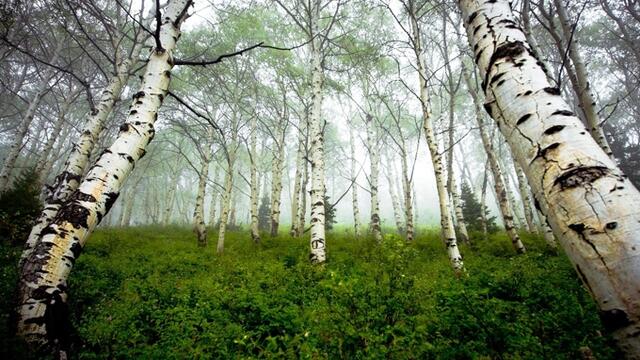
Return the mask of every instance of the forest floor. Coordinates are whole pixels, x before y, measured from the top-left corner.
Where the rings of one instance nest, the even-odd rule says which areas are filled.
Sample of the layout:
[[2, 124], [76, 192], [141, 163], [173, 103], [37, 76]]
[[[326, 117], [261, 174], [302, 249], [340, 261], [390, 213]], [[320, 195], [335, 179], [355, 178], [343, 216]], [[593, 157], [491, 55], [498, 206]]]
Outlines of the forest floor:
[[[138, 227], [126, 229], [100, 229], [90, 239], [70, 278], [70, 307], [74, 328], [74, 356], [83, 359], [106, 358], [182, 359], [187, 358], [280, 358], [507, 359], [578, 359], [584, 347], [589, 347], [598, 359], [620, 358], [610, 338], [605, 335], [594, 303], [581, 285], [566, 257], [549, 251], [541, 239], [523, 234], [529, 252], [525, 255], [516, 256], [504, 234], [499, 233], [485, 241], [476, 239], [474, 248], [461, 246], [468, 275], [456, 280], [449, 265], [444, 248], [435, 229], [421, 229], [414, 244], [407, 244], [397, 236], [389, 235], [380, 246], [369, 240], [356, 240], [344, 230], [335, 230], [328, 235], [328, 263], [321, 267], [308, 265], [308, 241], [287, 237], [265, 238], [259, 246], [252, 244], [248, 231], [228, 233], [224, 256], [215, 255], [215, 235], [213, 231], [208, 248], [198, 248], [193, 233], [185, 228]], [[27, 358], [24, 348], [10, 334], [8, 327], [20, 249], [3, 246], [0, 253], [0, 359]]]

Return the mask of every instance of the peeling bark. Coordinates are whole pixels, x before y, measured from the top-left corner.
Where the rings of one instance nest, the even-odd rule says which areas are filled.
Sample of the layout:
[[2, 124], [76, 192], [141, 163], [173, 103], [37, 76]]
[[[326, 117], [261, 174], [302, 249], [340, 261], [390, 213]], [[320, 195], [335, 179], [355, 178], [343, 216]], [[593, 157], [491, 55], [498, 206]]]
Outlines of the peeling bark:
[[[640, 203], [640, 193], [621, 172], [614, 162], [597, 144], [557, 91], [548, 82], [539, 60], [534, 57], [523, 33], [517, 25], [508, 0], [460, 0], [460, 4], [470, 44], [485, 85], [487, 109], [500, 125], [515, 158], [525, 171], [537, 202], [585, 285], [597, 302], [604, 326], [610, 331], [627, 357], [640, 360], [640, 228], [640, 213], [637, 207], [628, 205]], [[500, 82], [491, 80], [501, 74]]]

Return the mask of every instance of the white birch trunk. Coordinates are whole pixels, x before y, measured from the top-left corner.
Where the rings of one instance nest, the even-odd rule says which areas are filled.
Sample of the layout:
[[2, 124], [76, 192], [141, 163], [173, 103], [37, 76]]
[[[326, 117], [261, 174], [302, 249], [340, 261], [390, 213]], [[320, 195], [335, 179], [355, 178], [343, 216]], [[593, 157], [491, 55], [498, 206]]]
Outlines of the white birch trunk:
[[377, 147], [377, 138], [374, 131], [373, 117], [369, 114], [366, 115], [367, 146], [370, 157], [370, 175], [369, 179], [370, 185], [370, 230], [374, 238], [378, 242], [382, 242], [382, 237], [379, 211], [378, 186], [380, 158]]
[[132, 52], [131, 57], [118, 64], [117, 73], [102, 92], [100, 100], [96, 105], [95, 110], [87, 115], [87, 119], [78, 140], [74, 145], [62, 172], [56, 177], [53, 184], [49, 187], [45, 198], [44, 209], [34, 225], [27, 239], [21, 261], [28, 256], [38, 240], [42, 230], [49, 225], [56, 216], [60, 208], [78, 187], [89, 162], [89, 157], [103, 129], [104, 123], [107, 117], [111, 112], [115, 103], [119, 98], [123, 88], [127, 83], [132, 64], [141, 51], [141, 44], [136, 44]]
[[310, 116], [310, 125], [311, 144], [310, 148], [311, 164], [311, 188], [310, 193], [311, 199], [311, 214], [310, 259], [311, 263], [320, 264], [326, 262], [325, 223], [325, 206], [324, 202], [325, 190], [324, 138], [322, 122], [322, 114], [323, 86], [324, 76], [322, 66], [322, 55], [316, 45], [315, 39], [312, 43], [312, 79], [311, 84], [313, 101]]
[[[297, 236], [299, 224], [299, 209], [301, 201], [301, 188], [303, 179], [303, 166], [306, 166], [306, 161], [304, 158], [305, 145], [304, 147], [305, 137], [306, 119], [300, 119], [298, 127], [298, 145], [296, 155], [296, 169], [294, 183], [291, 213], [291, 225], [290, 236]], [[305, 196], [303, 191], [302, 196]]]
[[[501, 169], [490, 138], [484, 122], [483, 112], [479, 97], [471, 80], [469, 72], [463, 61], [462, 66], [463, 75], [467, 84], [467, 88], [474, 102], [476, 119], [479, 129], [484, 149], [487, 156], [487, 161], [493, 177], [496, 197], [505, 229], [511, 241], [514, 248], [517, 253], [524, 253], [526, 250], [517, 232], [514, 222], [514, 216], [508, 200], [507, 193]], [[485, 226], [486, 224], [486, 213], [485, 215]], [[483, 202], [483, 211], [485, 205]]]
[[471, 47], [485, 84], [487, 109], [500, 125], [515, 158], [523, 168], [542, 211], [546, 216], [567, 255], [574, 265], [580, 277], [597, 302], [604, 326], [610, 331], [627, 357], [631, 359], [640, 359], [640, 251], [640, 209], [629, 204], [640, 204], [640, 193], [621, 172], [616, 165], [589, 134], [580, 120], [570, 111], [570, 107], [560, 96], [560, 91], [550, 85], [537, 59], [533, 57], [523, 33], [518, 27], [508, 0], [460, 0], [460, 4]]
[[270, 216], [271, 220], [270, 227], [270, 233], [271, 237], [277, 236], [279, 227], [280, 212], [282, 191], [282, 176], [284, 164], [284, 139], [282, 138], [275, 144], [276, 148], [272, 163], [272, 178], [271, 201], [271, 212]]
[[212, 156], [212, 146], [208, 142], [213, 136], [213, 128], [210, 128], [207, 141], [206, 147], [203, 151], [202, 161], [198, 179], [198, 187], [197, 189], [195, 206], [193, 218], [193, 226], [197, 239], [197, 243], [199, 247], [207, 247], [207, 231], [205, 222], [204, 205], [204, 201], [206, 194], [206, 186], [208, 178], [209, 166]]
[[[230, 151], [228, 155], [226, 172], [225, 176], [224, 189], [221, 200], [221, 207], [218, 233], [217, 248], [217, 253], [221, 255], [224, 251], [224, 246], [227, 223], [228, 225], [231, 209], [231, 198], [233, 187], [233, 176], [235, 160], [235, 151]], [[235, 144], [231, 146], [235, 148]]]
[[586, 67], [578, 48], [578, 41], [567, 13], [563, 1], [557, 0], [553, 0], [558, 14], [566, 45], [568, 48], [568, 55], [572, 62], [575, 70], [575, 78], [569, 78], [575, 82], [574, 87], [577, 91], [576, 95], [578, 99], [579, 106], [585, 118], [589, 131], [598, 144], [608, 156], [615, 160], [611, 149], [605, 136], [596, 106], [596, 101], [594, 96], [591, 91]]
[[253, 116], [251, 120], [250, 149], [250, 217], [250, 227], [252, 240], [256, 243], [260, 243], [259, 222], [258, 215], [259, 187], [257, 173], [257, 154], [256, 150], [257, 136], [257, 117]]
[[209, 226], [211, 227], [215, 227], [216, 223], [216, 207], [218, 196], [218, 192], [216, 188], [216, 186], [218, 179], [218, 169], [216, 166], [216, 170], [214, 172], [213, 181], [214, 185], [212, 185], [211, 191], [209, 217]]
[[457, 275], [464, 271], [464, 267], [461, 255], [458, 246], [452, 218], [448, 204], [448, 194], [446, 190], [446, 182], [443, 165], [442, 156], [439, 150], [434, 131], [431, 117], [430, 100], [427, 81], [428, 76], [424, 62], [422, 51], [421, 36], [416, 16], [413, 9], [409, 15], [411, 24], [413, 39], [413, 48], [416, 58], [420, 89], [419, 93], [423, 118], [423, 128], [426, 140], [430, 153], [435, 174], [439, 202], [441, 221], [441, 232], [442, 238], [446, 246], [450, 262]]
[[360, 231], [360, 218], [358, 200], [358, 191], [356, 181], [356, 170], [355, 147], [355, 140], [352, 127], [349, 127], [349, 136], [351, 158], [350, 161], [350, 176], [352, 183], [352, 206], [354, 222], [354, 235], [357, 239], [361, 236]]
[[534, 215], [533, 210], [531, 204], [531, 199], [529, 195], [529, 191], [528, 184], [525, 177], [524, 173], [521, 167], [514, 160], [514, 165], [517, 177], [518, 182], [519, 190], [523, 204], [525, 218], [528, 232], [535, 234], [537, 233], [537, 229], [535, 225]]
[[172, 54], [179, 35], [179, 26], [186, 17], [191, 0], [171, 0], [167, 6], [160, 31], [160, 38], [164, 49], [153, 49], [149, 56], [140, 91], [134, 94], [132, 106], [116, 140], [98, 159], [78, 188], [60, 210], [49, 226], [42, 231], [34, 249], [22, 264], [19, 284], [17, 332], [29, 342], [38, 345], [47, 345], [56, 351], [58, 357], [66, 357], [69, 344], [68, 321], [66, 280], [88, 237], [117, 199], [123, 183], [132, 170], [137, 160], [144, 155], [146, 146], [153, 138], [155, 121], [163, 99], [167, 93], [173, 61]]
[[411, 182], [409, 178], [409, 171], [407, 161], [407, 157], [406, 148], [403, 140], [402, 144], [404, 149], [401, 155], [402, 186], [403, 194], [404, 208], [404, 212], [406, 232], [406, 240], [411, 243], [414, 239], [414, 224], [413, 205], [413, 201], [411, 191]]
[[385, 175], [388, 185], [389, 194], [391, 199], [394, 216], [395, 221], [398, 233], [402, 234], [404, 231], [404, 223], [403, 223], [400, 205], [397, 193], [396, 192], [396, 185], [394, 180], [395, 174], [391, 165], [391, 161], [387, 158], [386, 161], [386, 165], [387, 171], [385, 171]]

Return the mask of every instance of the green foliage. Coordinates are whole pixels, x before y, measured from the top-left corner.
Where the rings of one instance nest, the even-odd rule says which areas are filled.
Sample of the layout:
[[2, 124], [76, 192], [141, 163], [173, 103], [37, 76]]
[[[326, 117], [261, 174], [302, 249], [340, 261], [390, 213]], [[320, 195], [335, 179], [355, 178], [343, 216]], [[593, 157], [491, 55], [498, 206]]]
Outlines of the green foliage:
[[[463, 182], [461, 189], [462, 210], [464, 217], [467, 222], [468, 229], [471, 231], [482, 231], [482, 204], [477, 200], [473, 191], [469, 185], [465, 182]], [[486, 223], [487, 221], [487, 231], [490, 233], [495, 233], [498, 229], [495, 216], [489, 216], [489, 211], [486, 205], [484, 207], [484, 211], [487, 216]]]
[[28, 235], [35, 221], [42, 210], [42, 204], [39, 198], [40, 185], [37, 180], [38, 177], [34, 169], [30, 168], [23, 171], [15, 181], [13, 187], [0, 195], [0, 241], [4, 242], [8, 241], [13, 244], [23, 243]]
[[258, 211], [258, 227], [260, 231], [269, 231], [270, 227], [270, 215], [271, 211], [270, 207], [269, 198], [265, 196], [261, 200], [261, 202]]
[[[76, 264], [70, 279], [70, 308], [77, 332], [74, 350], [78, 359], [135, 358], [320, 358], [467, 359], [486, 358], [509, 359], [575, 359], [581, 346], [589, 346], [599, 359], [615, 359], [618, 355], [602, 329], [594, 303], [582, 286], [566, 258], [548, 253], [542, 240], [525, 235], [529, 253], [519, 256], [513, 255], [508, 239], [502, 232], [479, 244], [474, 254], [463, 246], [469, 276], [458, 280], [453, 276], [437, 229], [424, 229], [414, 243], [408, 244], [397, 235], [388, 235], [380, 246], [372, 239], [354, 241], [346, 229], [336, 228], [329, 239], [329, 261], [323, 268], [308, 264], [308, 242], [288, 237], [266, 238], [256, 246], [246, 232], [229, 232], [224, 256], [216, 256], [214, 247], [203, 249], [195, 247], [190, 229], [172, 228], [101, 229], [95, 233]], [[0, 247], [1, 254], [0, 313], [9, 313], [11, 292], [16, 281], [15, 266], [20, 251]], [[7, 318], [3, 316], [0, 328], [0, 354], [5, 358], [22, 357], [22, 351], [5, 331]]]
[[338, 223], [337, 222], [335, 218], [336, 216], [336, 208], [332, 205], [330, 201], [330, 197], [326, 195], [324, 195], [325, 225], [325, 229], [328, 231], [333, 229], [334, 224]]

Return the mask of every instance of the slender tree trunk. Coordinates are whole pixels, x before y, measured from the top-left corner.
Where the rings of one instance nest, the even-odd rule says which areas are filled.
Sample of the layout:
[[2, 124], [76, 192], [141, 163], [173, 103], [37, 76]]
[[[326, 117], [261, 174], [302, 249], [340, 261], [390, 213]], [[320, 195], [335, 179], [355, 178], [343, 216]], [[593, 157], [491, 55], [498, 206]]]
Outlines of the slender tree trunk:
[[588, 133], [580, 120], [570, 111], [570, 107], [560, 96], [560, 91], [549, 84], [537, 59], [532, 55], [523, 33], [517, 26], [508, 0], [460, 0], [460, 5], [471, 46], [485, 84], [487, 109], [500, 125], [518, 163], [523, 167], [538, 203], [583, 282], [598, 303], [604, 326], [610, 331], [627, 357], [631, 359], [640, 359], [640, 222], [640, 212], [637, 206], [628, 205], [640, 203], [640, 193], [621, 172], [616, 165]]
[[540, 225], [538, 231], [543, 234], [545, 240], [548, 246], [554, 250], [558, 247], [556, 239], [552, 229], [550, 227], [545, 216], [538, 210], [536, 214], [538, 217], [539, 223]]
[[221, 255], [224, 251], [224, 244], [227, 225], [229, 221], [231, 208], [231, 198], [233, 186], [233, 177], [235, 158], [235, 151], [228, 153], [227, 169], [225, 177], [224, 190], [221, 201], [221, 207], [219, 227], [218, 232], [217, 253]]
[[[129, 227], [131, 224], [131, 217], [133, 210], [134, 204], [136, 197], [134, 196], [130, 196], [132, 197], [128, 197], [125, 201], [125, 207], [124, 207], [122, 219], [120, 225], [122, 227]], [[127, 193], [136, 194], [135, 187], [132, 187]]]
[[207, 144], [204, 145], [208, 148], [203, 150], [203, 154], [200, 172], [199, 172], [197, 193], [193, 218], [193, 225], [197, 238], [197, 243], [199, 247], [207, 247], [207, 230], [205, 222], [204, 205], [204, 201], [206, 194], [206, 186], [208, 178], [209, 167], [212, 156], [212, 147], [208, 142], [213, 136], [213, 130], [212, 128], [208, 135]]
[[218, 181], [218, 168], [216, 167], [213, 178], [214, 180], [214, 184], [211, 188], [210, 206], [209, 219], [209, 226], [211, 227], [215, 227], [216, 221], [216, 206], [217, 202], [218, 192], [216, 188], [216, 185]]
[[407, 161], [407, 156], [406, 147], [404, 141], [402, 142], [403, 148], [401, 156], [402, 185], [404, 208], [404, 212], [406, 232], [406, 240], [411, 243], [414, 239], [414, 224], [413, 205], [413, 201], [411, 191], [411, 181], [409, 177], [409, 171]]
[[394, 179], [393, 181], [395, 175], [392, 171], [391, 163], [387, 157], [387, 170], [385, 173], [388, 185], [389, 193], [391, 199], [394, 216], [395, 221], [398, 233], [404, 233], [404, 224], [402, 220], [402, 216], [398, 196], [396, 193], [396, 185]]
[[132, 170], [138, 159], [144, 155], [145, 148], [154, 135], [154, 123], [163, 99], [167, 93], [172, 65], [172, 54], [179, 35], [179, 26], [186, 17], [191, 0], [172, 0], [167, 5], [160, 30], [160, 39], [163, 49], [155, 49], [150, 53], [140, 91], [133, 95], [133, 104], [116, 140], [100, 157], [75, 192], [69, 197], [49, 226], [42, 231], [39, 240], [22, 265], [19, 286], [17, 329], [19, 334], [32, 344], [47, 345], [54, 349], [60, 358], [66, 358], [69, 346], [68, 319], [66, 280], [88, 237], [116, 200], [123, 183]]
[[257, 154], [256, 150], [257, 136], [257, 117], [253, 116], [251, 120], [250, 149], [250, 204], [250, 227], [252, 239], [256, 244], [260, 243], [259, 223], [258, 214], [258, 205], [259, 195], [258, 193], [259, 187], [257, 175]]
[[598, 144], [608, 156], [614, 159], [612, 151], [605, 136], [596, 106], [596, 101], [591, 91], [586, 67], [579, 51], [577, 38], [574, 34], [574, 28], [571, 23], [563, 1], [557, 0], [553, 0], [558, 14], [565, 42], [568, 47], [568, 54], [575, 70], [575, 82], [574, 87], [577, 91], [576, 95], [578, 100], [579, 106], [585, 118], [589, 131]]
[[181, 174], [180, 171], [174, 171], [171, 175], [169, 181], [168, 188], [168, 192], [165, 201], [165, 207], [164, 212], [162, 218], [162, 222], [163, 226], [168, 226], [171, 221], [171, 217], [173, 209], [175, 202], [176, 191], [178, 184], [179, 179]]
[[507, 192], [501, 169], [495, 152], [484, 122], [482, 106], [479, 97], [471, 80], [469, 72], [462, 61], [462, 69], [468, 90], [474, 102], [476, 117], [482, 141], [493, 177], [496, 196], [505, 229], [511, 241], [514, 248], [517, 253], [524, 253], [526, 250], [517, 232], [514, 222], [514, 217], [513, 212], [508, 200]]
[[284, 140], [282, 137], [276, 144], [276, 149], [272, 164], [272, 174], [271, 209], [270, 219], [271, 217], [270, 232], [271, 237], [277, 236], [279, 227], [280, 212], [282, 191], [282, 177], [284, 162]]
[[357, 239], [361, 236], [360, 231], [360, 218], [358, 200], [358, 191], [356, 181], [356, 169], [355, 146], [355, 140], [352, 127], [349, 127], [349, 138], [351, 159], [350, 160], [350, 177], [352, 184], [352, 206], [354, 222], [354, 235]]
[[488, 173], [487, 169], [489, 166], [487, 161], [483, 175], [481, 194], [481, 223], [483, 236], [484, 240], [488, 240], [488, 225], [487, 212], [486, 199], [487, 189], [488, 177]]
[[299, 208], [298, 219], [298, 228], [296, 233], [296, 237], [300, 237], [303, 235], [305, 228], [306, 215], [307, 203], [307, 190], [309, 178], [309, 169], [306, 159], [304, 162], [303, 180], [300, 192], [301, 203]]
[[529, 194], [528, 184], [525, 177], [524, 173], [521, 167], [514, 160], [514, 165], [517, 177], [519, 188], [519, 190], [523, 204], [524, 211], [527, 227], [528, 232], [535, 234], [537, 230], [535, 223], [533, 211], [531, 204], [531, 200]]
[[313, 103], [310, 115], [310, 122], [311, 144], [310, 150], [311, 154], [311, 215], [310, 262], [320, 264], [326, 262], [325, 223], [325, 198], [324, 130], [323, 121], [321, 116], [323, 93], [323, 86], [324, 76], [322, 66], [322, 56], [317, 46], [317, 40], [312, 40], [312, 79], [311, 83]]
[[411, 24], [413, 39], [413, 48], [416, 58], [419, 80], [421, 105], [423, 118], [423, 128], [426, 140], [431, 156], [434, 169], [439, 200], [442, 238], [445, 243], [450, 261], [454, 271], [458, 274], [464, 271], [464, 267], [462, 259], [457, 243], [456, 236], [448, 203], [448, 195], [446, 189], [446, 182], [441, 152], [439, 152], [431, 117], [430, 100], [427, 81], [428, 76], [424, 62], [422, 51], [421, 36], [414, 8], [411, 12], [409, 15]]
[[[47, 69], [46, 72], [37, 88], [35, 95], [31, 100], [27, 109], [22, 119], [19, 124], [8, 151], [1, 169], [0, 170], [0, 194], [7, 190], [9, 183], [11, 172], [13, 171], [25, 138], [29, 131], [29, 128], [34, 118], [36, 111], [39, 106], [41, 101], [44, 96], [50, 89], [49, 83], [56, 73], [51, 69]], [[62, 49], [63, 41], [59, 41], [49, 62], [49, 63], [56, 63]]]
[[[296, 169], [294, 183], [292, 203], [291, 214], [291, 225], [290, 236], [297, 236], [299, 224], [299, 216], [298, 216], [301, 199], [301, 189], [303, 174], [303, 166], [306, 166], [306, 162], [304, 158], [305, 146], [305, 131], [307, 119], [300, 119], [298, 127], [298, 146], [296, 154]], [[302, 196], [304, 196], [304, 192], [302, 192]]]
[[367, 147], [369, 152], [370, 158], [370, 230], [376, 241], [381, 243], [382, 237], [379, 211], [378, 189], [379, 167], [380, 159], [377, 147], [378, 146], [377, 137], [375, 137], [373, 118], [370, 114], [366, 114]]

